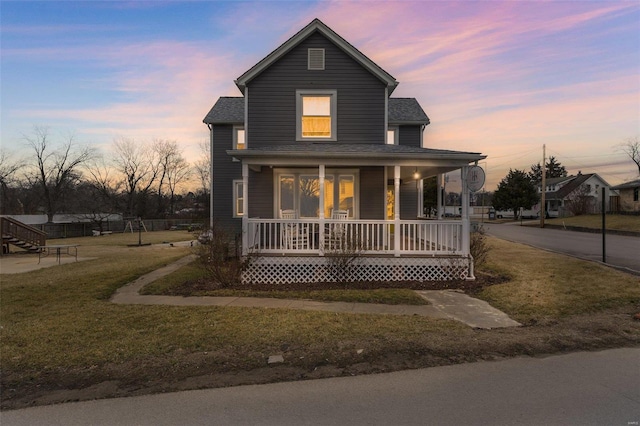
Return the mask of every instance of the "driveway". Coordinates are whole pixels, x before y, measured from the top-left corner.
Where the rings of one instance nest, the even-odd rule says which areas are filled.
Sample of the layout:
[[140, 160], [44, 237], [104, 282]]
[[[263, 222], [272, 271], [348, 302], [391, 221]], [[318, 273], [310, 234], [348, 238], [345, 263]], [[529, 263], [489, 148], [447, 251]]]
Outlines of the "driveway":
[[[602, 235], [600, 234], [560, 230], [556, 229], [541, 228], [533, 226], [520, 226], [520, 224], [494, 224], [485, 222], [483, 225], [486, 232], [490, 235], [507, 240], [527, 244], [535, 247], [554, 251], [593, 261], [602, 261]], [[635, 274], [640, 275], [640, 237], [615, 235], [606, 234], [606, 263]]]
[[1, 425], [158, 425], [419, 425], [637, 425], [640, 420], [640, 348], [628, 348], [594, 352], [586, 352], [543, 358], [517, 358], [504, 361], [475, 363], [372, 375], [203, 390], [45, 406], [0, 413]]

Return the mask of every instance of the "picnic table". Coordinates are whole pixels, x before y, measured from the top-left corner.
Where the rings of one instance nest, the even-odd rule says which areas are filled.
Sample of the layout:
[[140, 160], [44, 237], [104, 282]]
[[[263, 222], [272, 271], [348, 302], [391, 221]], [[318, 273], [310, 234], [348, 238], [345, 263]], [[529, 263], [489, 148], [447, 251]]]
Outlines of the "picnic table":
[[57, 262], [60, 264], [61, 260], [61, 255], [65, 255], [74, 256], [77, 263], [77, 250], [78, 244], [61, 244], [59, 245], [50, 245], [40, 246], [39, 255], [39, 264], [42, 257], [46, 257], [55, 252]]

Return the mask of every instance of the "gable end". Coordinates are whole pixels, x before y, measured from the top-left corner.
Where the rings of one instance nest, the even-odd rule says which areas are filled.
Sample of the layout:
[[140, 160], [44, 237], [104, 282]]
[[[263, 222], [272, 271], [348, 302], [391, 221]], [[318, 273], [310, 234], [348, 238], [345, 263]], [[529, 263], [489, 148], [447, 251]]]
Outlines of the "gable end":
[[315, 32], [319, 32], [358, 63], [384, 83], [388, 88], [390, 95], [398, 84], [394, 77], [389, 74], [365, 55], [318, 19], [317, 18], [273, 51], [250, 69], [234, 81], [243, 94], [247, 84], [257, 76]]

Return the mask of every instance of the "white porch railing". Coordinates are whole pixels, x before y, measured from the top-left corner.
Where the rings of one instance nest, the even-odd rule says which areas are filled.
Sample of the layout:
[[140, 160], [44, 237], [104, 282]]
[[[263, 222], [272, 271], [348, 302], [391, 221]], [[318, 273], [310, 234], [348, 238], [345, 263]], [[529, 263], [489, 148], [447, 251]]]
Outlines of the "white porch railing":
[[[328, 251], [338, 249], [342, 241], [357, 241], [357, 250], [363, 254], [384, 254], [397, 256], [434, 255], [466, 255], [463, 245], [462, 230], [462, 221], [452, 221], [403, 220], [395, 221], [373, 220], [358, 220], [306, 219], [292, 220], [247, 218], [247, 243], [249, 251], [265, 254], [300, 255], [308, 254], [322, 256]], [[399, 236], [394, 235], [397, 229]]]

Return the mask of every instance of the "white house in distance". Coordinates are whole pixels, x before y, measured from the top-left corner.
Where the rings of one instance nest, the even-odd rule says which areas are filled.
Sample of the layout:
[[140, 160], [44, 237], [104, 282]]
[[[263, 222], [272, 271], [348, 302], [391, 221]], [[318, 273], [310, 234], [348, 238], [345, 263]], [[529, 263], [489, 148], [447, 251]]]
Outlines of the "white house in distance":
[[[608, 210], [610, 196], [613, 195], [611, 186], [602, 178], [596, 173], [582, 174], [580, 171], [578, 174], [565, 177], [546, 179], [545, 197], [546, 211], [549, 217], [562, 217], [571, 216], [577, 214], [595, 214], [601, 212], [602, 200], [602, 188], [605, 188], [605, 195], [606, 207]], [[538, 191], [541, 195], [542, 189], [539, 185]]]

